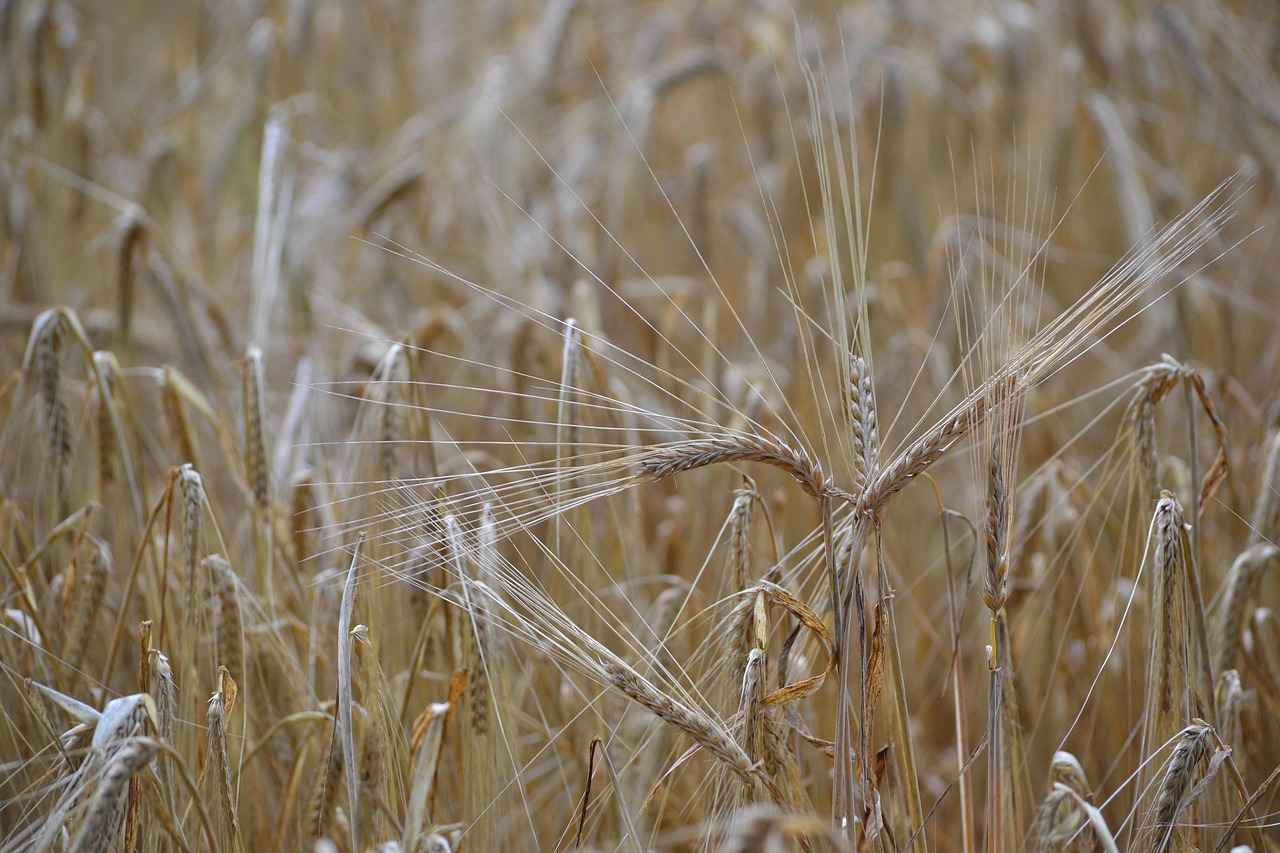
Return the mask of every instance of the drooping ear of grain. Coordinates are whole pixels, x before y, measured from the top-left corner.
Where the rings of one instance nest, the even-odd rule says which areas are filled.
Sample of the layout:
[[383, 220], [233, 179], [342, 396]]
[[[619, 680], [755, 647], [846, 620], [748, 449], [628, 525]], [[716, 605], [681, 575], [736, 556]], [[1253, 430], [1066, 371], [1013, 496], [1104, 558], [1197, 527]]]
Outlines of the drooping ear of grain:
[[1039, 851], [1076, 851], [1095, 850], [1102, 844], [1096, 828], [1091, 822], [1092, 792], [1079, 761], [1070, 753], [1059, 751], [1055, 755], [1050, 767], [1048, 793], [1039, 807], [1028, 834], [1031, 849]]
[[1196, 802], [1230, 752], [1215, 745], [1216, 734], [1210, 725], [1197, 724], [1186, 727], [1176, 737], [1172, 753], [1153, 799], [1147, 810], [1140, 839], [1143, 849], [1158, 853], [1173, 849], [1183, 849], [1188, 844], [1193, 849], [1205, 843], [1191, 819], [1186, 830], [1179, 827], [1183, 817]]
[[1280, 549], [1270, 542], [1260, 542], [1247, 549], [1236, 558], [1227, 574], [1226, 589], [1212, 624], [1212, 645], [1214, 657], [1214, 672], [1219, 673], [1238, 668], [1241, 644], [1244, 638], [1245, 621], [1252, 609], [1267, 570], [1274, 568], [1280, 555]]
[[105, 759], [91, 789], [91, 794], [85, 807], [85, 815], [68, 848], [78, 853], [112, 849], [122, 831], [129, 794], [129, 783], [149, 762], [159, 748], [157, 744], [145, 738], [132, 738], [124, 742]]
[[66, 402], [63, 389], [62, 349], [65, 337], [65, 322], [62, 312], [50, 309], [39, 316], [33, 326], [23, 370], [30, 375], [39, 393], [43, 406], [46, 426], [48, 463], [53, 473], [53, 507], [60, 517], [66, 515], [66, 507], [69, 500], [69, 469], [71, 453], [70, 432]]
[[637, 474], [644, 479], [658, 480], [677, 473], [716, 464], [750, 461], [760, 462], [778, 467], [793, 477], [805, 492], [815, 498], [825, 493], [829, 483], [821, 468], [805, 450], [792, 448], [774, 436], [744, 435], [697, 438], [651, 451], [643, 456], [637, 464]]
[[200, 463], [194, 431], [184, 405], [183, 389], [190, 389], [190, 382], [172, 367], [165, 369], [160, 389], [162, 405], [171, 435], [176, 443], [179, 460], [182, 464], [190, 464], [199, 469]]
[[121, 352], [128, 352], [132, 342], [132, 332], [135, 298], [135, 284], [138, 271], [143, 265], [140, 257], [146, 254], [147, 228], [141, 211], [134, 206], [120, 216], [116, 223], [117, 305], [117, 334]]

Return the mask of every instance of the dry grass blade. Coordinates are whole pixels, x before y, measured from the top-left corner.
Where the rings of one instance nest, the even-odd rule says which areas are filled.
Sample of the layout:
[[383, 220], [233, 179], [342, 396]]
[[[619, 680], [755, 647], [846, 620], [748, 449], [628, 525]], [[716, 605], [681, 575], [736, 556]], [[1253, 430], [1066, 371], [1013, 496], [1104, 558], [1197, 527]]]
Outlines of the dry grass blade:
[[409, 797], [401, 845], [404, 850], [416, 850], [421, 836], [429, 820], [428, 808], [436, 782], [437, 768], [443, 741], [445, 719], [450, 707], [447, 703], [433, 703], [427, 707], [414, 723], [414, 760]]
[[360, 567], [366, 535], [361, 533], [352, 551], [352, 558], [343, 589], [337, 628], [337, 708], [335, 720], [335, 742], [341, 747], [342, 763], [345, 769], [348, 800], [351, 850], [360, 850], [357, 837], [358, 827], [355, 817], [359, 800], [359, 792], [355, 745], [353, 685], [352, 667], [353, 617], [357, 599]]

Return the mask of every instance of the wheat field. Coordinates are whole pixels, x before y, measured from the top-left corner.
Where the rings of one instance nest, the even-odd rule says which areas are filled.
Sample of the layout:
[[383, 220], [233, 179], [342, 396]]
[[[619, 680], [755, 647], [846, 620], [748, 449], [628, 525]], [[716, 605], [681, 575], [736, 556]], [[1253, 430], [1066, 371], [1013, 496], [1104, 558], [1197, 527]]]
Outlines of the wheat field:
[[889, 2], [559, 0], [186, 2], [0, 0], [0, 851], [1187, 851], [1280, 851], [1280, 309], [1280, 8], [1260, 0]]

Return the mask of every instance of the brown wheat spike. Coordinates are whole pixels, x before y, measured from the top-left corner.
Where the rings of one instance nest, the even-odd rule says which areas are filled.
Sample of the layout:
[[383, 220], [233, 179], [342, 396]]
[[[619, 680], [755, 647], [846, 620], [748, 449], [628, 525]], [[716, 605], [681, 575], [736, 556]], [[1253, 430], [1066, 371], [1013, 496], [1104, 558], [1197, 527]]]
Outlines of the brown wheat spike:
[[225, 667], [218, 666], [218, 687], [209, 700], [206, 717], [207, 731], [206, 763], [202, 773], [202, 783], [207, 779], [211, 788], [212, 799], [218, 804], [220, 846], [223, 850], [240, 851], [244, 849], [235, 804], [232, 772], [227, 742], [226, 719], [234, 702], [235, 682], [228, 674]]
[[380, 404], [376, 408], [379, 425], [377, 444], [379, 459], [378, 476], [385, 480], [392, 480], [400, 475], [397, 451], [402, 439], [404, 413], [403, 400], [408, 374], [404, 345], [394, 343], [377, 367], [371, 379], [370, 399]]
[[1008, 393], [993, 400], [989, 410], [990, 451], [987, 468], [987, 491], [983, 523], [986, 557], [981, 598], [989, 613], [990, 643], [988, 650], [989, 677], [988, 758], [988, 838], [991, 849], [1004, 850], [1024, 830], [1023, 813], [1025, 806], [1023, 779], [1024, 759], [1017, 698], [1014, 683], [1013, 661], [1005, 608], [1008, 600], [1010, 533], [1016, 514], [1013, 510], [1014, 487], [1021, 432], [1022, 395], [1018, 393], [1016, 382], [1003, 387]]
[[879, 462], [879, 440], [876, 407], [870, 367], [861, 356], [851, 355], [850, 360], [849, 395], [849, 419], [852, 443], [853, 489], [855, 494], [861, 492], [868, 482], [877, 475]]
[[1251, 546], [1238, 556], [1229, 570], [1226, 582], [1226, 590], [1213, 623], [1214, 672], [1221, 673], [1238, 667], [1241, 645], [1244, 633], [1244, 620], [1251, 610], [1263, 580], [1264, 570], [1273, 567], [1280, 556], [1280, 549], [1268, 542], [1260, 542]]
[[317, 521], [319, 514], [315, 505], [315, 482], [309, 477], [304, 477], [292, 485], [289, 491], [291, 520], [290, 526], [294, 565], [301, 569], [316, 551], [314, 530], [318, 525]]
[[607, 684], [687, 735], [749, 785], [759, 777], [750, 758], [739, 744], [708, 716], [660, 691], [631, 667], [615, 659], [604, 659], [599, 662], [600, 670]]
[[157, 743], [141, 736], [125, 740], [115, 748], [106, 759], [86, 807], [85, 817], [72, 839], [68, 850], [84, 853], [111, 850], [122, 830], [129, 794], [129, 784], [137, 772], [143, 769], [160, 747]]
[[1219, 722], [1218, 731], [1223, 744], [1238, 749], [1244, 745], [1242, 725], [1242, 716], [1246, 700], [1239, 673], [1234, 669], [1227, 669], [1220, 673], [1215, 690], [1215, 705]]
[[104, 395], [95, 384], [93, 397], [96, 412], [95, 423], [97, 438], [98, 462], [98, 482], [99, 494], [103, 494], [115, 479], [116, 452], [116, 438], [112, 421], [111, 402], [116, 399], [117, 387], [119, 383], [119, 373], [115, 359], [106, 359], [102, 368], [103, 380], [110, 391], [110, 395]]
[[1094, 851], [1098, 846], [1089, 823], [1089, 816], [1077, 793], [1061, 783], [1052, 783], [1048, 794], [1040, 806], [1028, 834], [1032, 849], [1039, 851]]
[[693, 439], [661, 447], [648, 452], [636, 465], [637, 475], [643, 479], [658, 480], [674, 474], [714, 464], [753, 461], [772, 465], [786, 472], [812, 497], [821, 498], [828, 492], [830, 484], [819, 465], [805, 451], [794, 449], [774, 437], [749, 434], [735, 434], [730, 436], [709, 437]]
[[776, 781], [782, 793], [784, 806], [798, 813], [811, 812], [812, 808], [797, 761], [789, 740], [791, 733], [786, 717], [790, 709], [773, 707], [765, 709], [762, 716], [763, 728], [763, 750], [762, 767], [766, 776]]
[[1092, 802], [1092, 793], [1085, 773], [1079, 761], [1073, 753], [1060, 750], [1054, 754], [1050, 765], [1049, 776], [1050, 790], [1056, 784], [1063, 784], [1088, 802]]
[[244, 679], [243, 622], [238, 579], [225, 558], [220, 555], [210, 555], [201, 562], [201, 568], [212, 579], [218, 607], [215, 648], [217, 665], [225, 666], [234, 678]]
[[734, 591], [745, 590], [750, 581], [750, 538], [753, 506], [756, 495], [752, 486], [748, 480], [743, 489], [738, 490], [729, 516], [729, 563], [727, 575]]
[[147, 665], [149, 670], [148, 679], [151, 696], [157, 710], [157, 734], [163, 740], [171, 743], [173, 723], [177, 710], [177, 690], [168, 656], [153, 647], [149, 652]]
[[[128, 781], [141, 765], [129, 769], [139, 757], [132, 752], [138, 743], [155, 743], [143, 737], [155, 729], [155, 707], [149, 696], [141, 693], [112, 699], [102, 711], [92, 729], [92, 739], [85, 759], [78, 769], [70, 775], [56, 804], [48, 814], [30, 849], [52, 849], [56, 837], [66, 838], [69, 828], [76, 827], [71, 850], [106, 850], [121, 830], [129, 795]], [[87, 727], [78, 727], [64, 736], [64, 748], [82, 751], [85, 745], [81, 737], [89, 733]]]
[[248, 481], [254, 504], [260, 510], [266, 509], [270, 500], [268, 466], [264, 429], [265, 417], [265, 385], [263, 355], [258, 347], [250, 347], [245, 357], [245, 366], [243, 382], [243, 400], [245, 415], [245, 458]]
[[1165, 491], [1157, 504], [1152, 525], [1154, 541], [1154, 564], [1151, 596], [1152, 642], [1149, 664], [1143, 743], [1144, 752], [1148, 752], [1174, 733], [1192, 715], [1187, 696], [1189, 640], [1184, 597], [1187, 571], [1184, 549], [1184, 524], [1181, 505], [1173, 495]]
[[1223, 760], [1229, 754], [1229, 750], [1215, 748], [1216, 733], [1212, 727], [1202, 723], [1189, 725], [1178, 734], [1176, 744], [1159, 788], [1149, 812], [1146, 825], [1152, 836], [1147, 848], [1154, 853], [1163, 853], [1171, 847], [1179, 818], [1186, 811], [1205, 789]]
[[740, 711], [742, 718], [742, 734], [740, 740], [744, 750], [753, 764], [761, 759], [763, 734], [762, 705], [765, 693], [766, 667], [766, 655], [763, 649], [758, 648], [750, 650], [742, 681]]
[[1141, 373], [1123, 417], [1124, 428], [1129, 435], [1133, 447], [1142, 489], [1141, 498], [1144, 502], [1158, 498], [1158, 461], [1155, 430], [1155, 411], [1161, 401], [1176, 385], [1186, 369], [1168, 355], [1161, 362], [1148, 366]]
[[376, 719], [369, 717], [363, 733], [358, 774], [361, 784], [372, 796], [365, 801], [359, 816], [361, 826], [359, 835], [366, 838], [375, 838], [383, 834], [376, 825], [383, 817], [373, 804], [373, 799], [381, 799], [386, 773], [385, 762], [386, 758], [381, 730]]
[[984, 529], [986, 548], [986, 569], [982, 594], [983, 602], [994, 617], [1006, 604], [1008, 592], [1008, 533], [1010, 525], [1010, 498], [1006, 485], [1005, 460], [1000, 441], [994, 441], [992, 447], [990, 462], [988, 469], [988, 495]]
[[[178, 713], [178, 700], [177, 689], [168, 657], [156, 648], [149, 648], [146, 659], [142, 663], [147, 672], [147, 692], [155, 710], [154, 732], [157, 737], [166, 744], [173, 746], [173, 725]], [[167, 802], [174, 803], [174, 779], [167, 762], [163, 762], [155, 769], [165, 793]]]
[[66, 401], [63, 395], [62, 350], [66, 332], [64, 314], [57, 309], [42, 313], [33, 325], [31, 340], [25, 361], [43, 402], [47, 427], [47, 448], [54, 473], [55, 507], [62, 516], [68, 497], [71, 447]]
[[[342, 748], [335, 734], [331, 739], [324, 757], [321, 772], [316, 775], [309, 802], [307, 825], [307, 849], [313, 849], [318, 841], [329, 836], [330, 825], [333, 821], [337, 796], [343, 772], [343, 761]], [[335, 717], [335, 729], [337, 724]]]
[[185, 463], [199, 466], [197, 454], [195, 435], [185, 410], [180, 385], [185, 385], [186, 381], [172, 368], [165, 368], [160, 388], [162, 407], [170, 428], [169, 433], [175, 437], [179, 458]]
[[202, 478], [191, 464], [184, 464], [177, 469], [176, 476], [182, 499], [181, 518], [183, 537], [183, 578], [186, 590], [185, 613], [186, 624], [194, 625], [196, 601], [201, 598], [204, 574], [197, 571], [200, 536], [203, 520], [203, 511], [206, 500]]
[[970, 396], [959, 408], [927, 431], [904, 451], [887, 464], [871, 482], [858, 499], [858, 514], [870, 513], [879, 514], [890, 499], [935, 462], [985, 420], [990, 409], [1001, 399], [1004, 383], [995, 383], [990, 386], [991, 396], [985, 388]]
[[127, 352], [130, 345], [134, 302], [134, 283], [138, 269], [145, 265], [139, 261], [139, 256], [145, 253], [147, 230], [145, 217], [137, 206], [131, 206], [116, 221], [117, 242], [116, 246], [118, 299], [117, 312], [117, 331], [121, 348]]
[[112, 561], [110, 551], [106, 543], [92, 536], [86, 536], [89, 546], [88, 557], [84, 565], [78, 569], [70, 615], [67, 621], [64, 638], [64, 655], [72, 667], [79, 667], [92, 640], [96, 639], [95, 625], [101, 613], [111, 570]]

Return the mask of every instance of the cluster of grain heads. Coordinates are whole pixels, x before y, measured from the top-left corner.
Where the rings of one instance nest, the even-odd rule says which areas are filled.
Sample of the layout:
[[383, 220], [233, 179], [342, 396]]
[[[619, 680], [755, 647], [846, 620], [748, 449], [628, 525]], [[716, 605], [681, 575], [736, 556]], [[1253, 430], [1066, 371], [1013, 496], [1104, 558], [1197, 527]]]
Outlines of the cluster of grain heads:
[[66, 847], [79, 851], [106, 850], [119, 838], [136, 839], [139, 791], [130, 781], [152, 758], [160, 744], [149, 737], [156, 729], [156, 709], [148, 694], [136, 694], [111, 700], [100, 712], [54, 690], [40, 686], [39, 691], [74, 717], [83, 728], [77, 740], [92, 732], [88, 739], [87, 750], [70, 765], [56, 784], [60, 794], [43, 822], [29, 827], [24, 839], [28, 849], [42, 851]]
[[[375, 15], [354, 4], [231, 4], [194, 16], [186, 6], [0, 1], [0, 329], [13, 367], [30, 330], [20, 378], [0, 377], [0, 844], [21, 851], [48, 826], [49, 848], [244, 849], [402, 850], [557, 849], [976, 849], [984, 831], [1014, 851], [1032, 819], [1003, 793], [1040, 776], [1055, 748], [1074, 748], [1097, 791], [1056, 765], [1030, 848], [1251, 847], [1262, 853], [1280, 706], [1280, 624], [1274, 603], [1280, 439], [1274, 437], [1276, 350], [1253, 342], [1273, 318], [1274, 240], [1214, 234], [1233, 205], [1250, 221], [1275, 220], [1274, 194], [1232, 194], [1159, 232], [1160, 222], [1250, 161], [1274, 179], [1275, 11], [1265, 4], [978, 4], [818, 4], [816, 25], [786, 4], [398, 3]], [[1074, 299], [1129, 242], [1143, 247], [1024, 349], [987, 360], [968, 334], [1003, 334], [963, 292], [967, 274], [1044, 282], [1043, 294], [1009, 301], [1032, 327]], [[1199, 714], [1234, 751], [1201, 791], [1162, 792], [1165, 744]], [[153, 698], [156, 727], [111, 761], [90, 756], [97, 709], [137, 691]], [[992, 477], [986, 443], [1008, 425], [995, 402], [1011, 375], [1027, 390], [1031, 440]], [[1179, 355], [1141, 371], [1120, 438], [1089, 410], [1100, 381], [1158, 358], [1159, 345]], [[70, 733], [48, 697], [23, 700], [26, 678], [79, 703]], [[1134, 450], [1135, 500], [1119, 512], [1118, 458]], [[1074, 208], [1044, 236], [1018, 206]], [[355, 579], [334, 547], [369, 530]], [[1216, 490], [1227, 448], [1248, 479]], [[1201, 269], [1193, 253], [1207, 241], [1227, 270]], [[1133, 556], [1157, 504], [1150, 556]], [[1236, 764], [1259, 814], [1240, 810]], [[971, 441], [980, 472], [952, 464]], [[759, 481], [731, 494], [745, 468]]]

